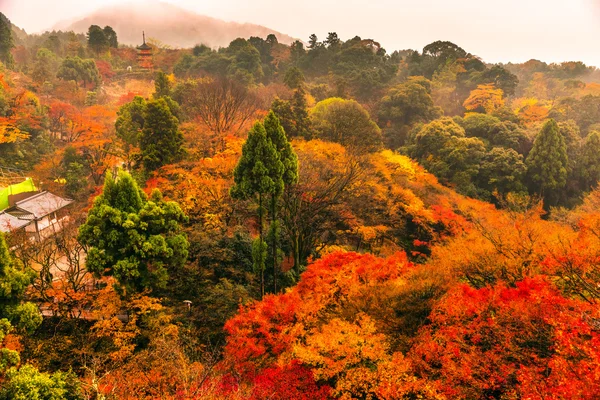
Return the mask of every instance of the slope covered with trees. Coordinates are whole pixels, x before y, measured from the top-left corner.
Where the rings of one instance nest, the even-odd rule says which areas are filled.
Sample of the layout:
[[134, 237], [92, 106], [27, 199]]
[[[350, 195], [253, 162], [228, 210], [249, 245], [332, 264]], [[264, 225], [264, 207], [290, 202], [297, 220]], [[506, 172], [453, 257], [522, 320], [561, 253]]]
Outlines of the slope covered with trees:
[[72, 199], [68, 222], [43, 242], [27, 241], [19, 231], [0, 236], [0, 399], [336, 399], [594, 399], [600, 391], [599, 380], [600, 188], [600, 72], [579, 62], [490, 65], [451, 42], [437, 41], [420, 50], [386, 51], [374, 40], [355, 37], [345, 41], [332, 32], [323, 40], [312, 34], [306, 43], [281, 44], [275, 36], [240, 38], [217, 50], [203, 45], [177, 50], [150, 41], [155, 71], [137, 67], [136, 50], [121, 43], [119, 29], [94, 22], [86, 35], [60, 31], [27, 36], [0, 14], [0, 168], [33, 177], [39, 187]]

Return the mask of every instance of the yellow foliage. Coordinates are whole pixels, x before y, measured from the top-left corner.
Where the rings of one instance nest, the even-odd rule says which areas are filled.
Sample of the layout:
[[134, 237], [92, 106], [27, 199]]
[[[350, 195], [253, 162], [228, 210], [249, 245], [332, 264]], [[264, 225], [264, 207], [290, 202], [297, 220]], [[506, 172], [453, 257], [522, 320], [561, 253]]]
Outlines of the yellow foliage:
[[391, 168], [392, 168], [397, 172], [407, 175], [411, 179], [416, 177], [417, 171], [418, 166], [408, 157], [394, 152], [390, 150], [385, 150], [380, 153], [381, 155]]
[[9, 143], [13, 143], [19, 140], [23, 140], [28, 138], [29, 134], [20, 130], [14, 125], [9, 122], [4, 118], [4, 122], [0, 117], [0, 144]]
[[550, 110], [546, 105], [542, 103], [536, 98], [529, 97], [527, 98], [520, 98], [513, 100], [512, 107], [515, 112], [523, 122], [526, 125], [531, 125], [537, 122], [545, 120], [548, 116]]
[[366, 314], [360, 314], [354, 323], [339, 319], [333, 319], [321, 327], [315, 329], [302, 341], [297, 342], [293, 350], [294, 356], [304, 364], [312, 367], [316, 380], [328, 380], [335, 379], [336, 383], [334, 390], [335, 397], [341, 399], [350, 399], [358, 397], [371, 398], [376, 385], [377, 371], [371, 369], [368, 365], [376, 365], [380, 362], [389, 360], [388, 347], [384, 334], [377, 333], [374, 322]]
[[492, 84], [488, 84], [484, 85], [480, 85], [470, 93], [470, 95], [463, 104], [466, 110], [471, 111], [482, 109], [488, 114], [494, 112], [494, 111], [503, 107], [505, 103], [503, 97], [504, 93], [501, 89], [497, 88]]

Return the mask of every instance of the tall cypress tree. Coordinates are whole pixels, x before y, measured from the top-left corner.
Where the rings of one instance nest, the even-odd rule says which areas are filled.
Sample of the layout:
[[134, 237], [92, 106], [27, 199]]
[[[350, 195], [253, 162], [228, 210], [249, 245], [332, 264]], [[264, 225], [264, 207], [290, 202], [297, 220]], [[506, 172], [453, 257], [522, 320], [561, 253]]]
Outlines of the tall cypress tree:
[[9, 68], [13, 68], [14, 64], [14, 60], [11, 51], [15, 46], [12, 35], [12, 25], [10, 21], [4, 14], [0, 13], [0, 61], [5, 64]]
[[567, 149], [564, 138], [560, 133], [559, 128], [555, 120], [550, 119], [543, 127], [534, 142], [534, 145], [526, 160], [527, 168], [527, 175], [531, 192], [539, 194], [543, 197], [546, 206], [557, 204], [560, 194], [560, 190], [565, 187], [567, 179], [567, 170], [568, 160]]
[[308, 107], [306, 99], [306, 93], [303, 87], [299, 87], [295, 91], [291, 101], [291, 106], [294, 118], [295, 124], [296, 135], [301, 137], [308, 138], [310, 137], [310, 120], [308, 111]]
[[[279, 120], [272, 110], [263, 121], [267, 136], [275, 148], [283, 165], [283, 174], [282, 179], [285, 186], [291, 185], [297, 183], [298, 179], [298, 161], [297, 156], [288, 140], [285, 132]], [[277, 243], [278, 229], [277, 202], [281, 193], [271, 193], [271, 227], [269, 235], [271, 239], [272, 255], [273, 283], [274, 293], [277, 293], [277, 272], [278, 268], [277, 255], [278, 250]]]
[[259, 237], [253, 246], [253, 259], [255, 270], [260, 273], [261, 285], [261, 297], [265, 295], [264, 278], [265, 260], [266, 254], [263, 228], [264, 222], [263, 202], [271, 195], [279, 196], [283, 192], [284, 183], [283, 179], [285, 168], [273, 143], [269, 140], [264, 125], [257, 121], [250, 131], [247, 139], [242, 149], [242, 155], [234, 171], [234, 185], [231, 189], [230, 193], [233, 198], [242, 199], [253, 199], [258, 205], [259, 227]]

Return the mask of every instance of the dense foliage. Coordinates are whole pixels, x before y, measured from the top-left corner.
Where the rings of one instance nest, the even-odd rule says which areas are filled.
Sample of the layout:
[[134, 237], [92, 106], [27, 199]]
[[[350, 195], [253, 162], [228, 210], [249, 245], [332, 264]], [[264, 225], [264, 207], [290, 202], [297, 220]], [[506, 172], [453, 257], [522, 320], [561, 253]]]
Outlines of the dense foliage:
[[86, 35], [58, 31], [29, 36], [0, 16], [0, 187], [16, 176], [32, 176], [39, 187], [74, 200], [61, 224], [44, 241], [26, 240], [21, 230], [0, 236], [0, 399], [282, 399], [595, 399], [600, 391], [598, 307], [600, 276], [600, 72], [579, 62], [551, 64], [533, 60], [520, 64], [488, 64], [452, 42], [436, 41], [419, 50], [385, 51], [377, 41], [358, 37], [343, 41], [335, 32], [284, 45], [274, 35], [237, 39], [224, 48], [171, 49], [148, 39], [154, 70], [139, 67], [136, 49], [119, 44], [116, 29], [91, 25]]

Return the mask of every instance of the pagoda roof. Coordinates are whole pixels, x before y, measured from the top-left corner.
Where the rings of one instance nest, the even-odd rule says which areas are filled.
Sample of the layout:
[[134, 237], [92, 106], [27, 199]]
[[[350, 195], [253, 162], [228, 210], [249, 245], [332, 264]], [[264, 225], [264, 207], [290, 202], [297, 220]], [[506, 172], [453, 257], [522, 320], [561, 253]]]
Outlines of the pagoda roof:
[[152, 48], [152, 47], [146, 44], [145, 37], [145, 32], [143, 32], [143, 44], [137, 47], [138, 50], [151, 50]]
[[144, 43], [136, 48], [139, 50], [152, 50], [152, 47], [147, 44], [144, 41]]

